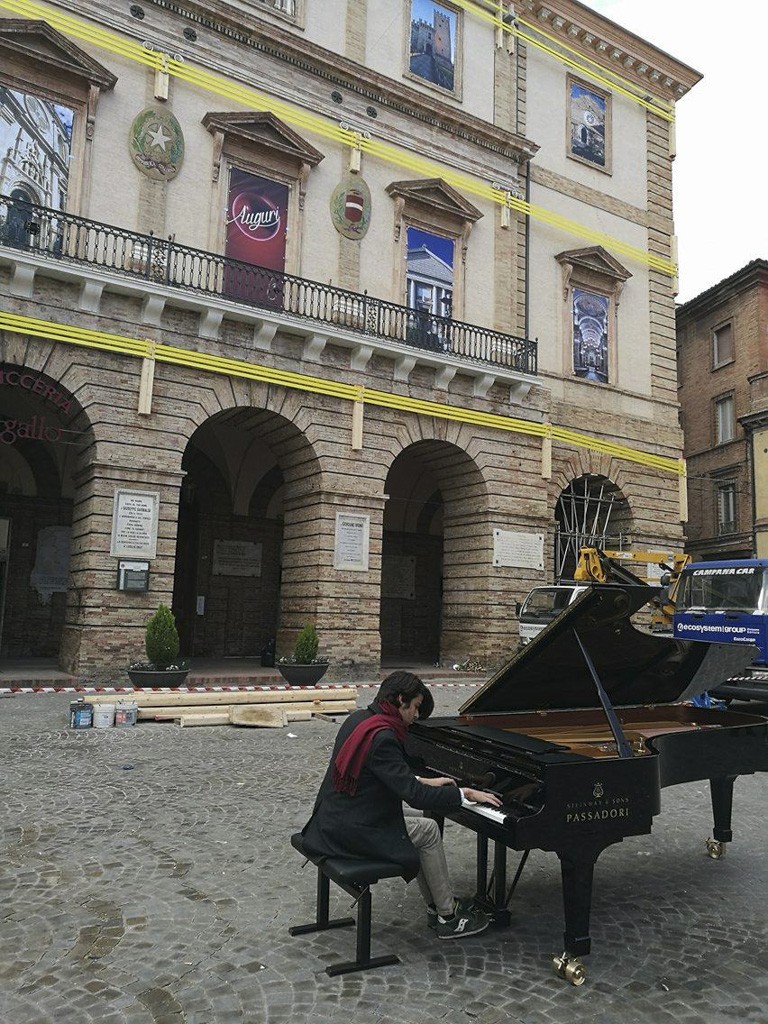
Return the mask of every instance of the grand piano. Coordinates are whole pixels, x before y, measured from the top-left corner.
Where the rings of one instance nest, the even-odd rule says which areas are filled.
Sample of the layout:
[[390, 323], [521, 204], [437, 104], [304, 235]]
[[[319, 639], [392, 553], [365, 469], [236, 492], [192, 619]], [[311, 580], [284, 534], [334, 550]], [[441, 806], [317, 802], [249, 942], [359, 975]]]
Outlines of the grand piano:
[[[458, 782], [497, 793], [504, 803], [498, 810], [477, 804], [449, 816], [477, 834], [477, 899], [491, 911], [497, 926], [510, 923], [508, 904], [531, 848], [555, 852], [560, 860], [565, 924], [563, 953], [552, 961], [558, 974], [573, 984], [582, 984], [587, 974], [580, 958], [590, 952], [589, 927], [594, 866], [601, 851], [627, 837], [650, 833], [663, 787], [709, 778], [714, 824], [706, 850], [712, 858], [721, 858], [730, 839], [733, 787], [736, 776], [768, 770], [768, 718], [682, 703], [735, 673], [752, 658], [752, 648], [680, 640], [638, 629], [629, 619], [648, 601], [648, 586], [594, 585], [496, 673], [461, 707], [457, 717], [428, 719], [410, 726], [406, 751], [420, 769], [455, 778]], [[513, 885], [507, 888], [506, 849], [523, 852]], [[493, 844], [492, 871], [488, 871], [489, 842]]]

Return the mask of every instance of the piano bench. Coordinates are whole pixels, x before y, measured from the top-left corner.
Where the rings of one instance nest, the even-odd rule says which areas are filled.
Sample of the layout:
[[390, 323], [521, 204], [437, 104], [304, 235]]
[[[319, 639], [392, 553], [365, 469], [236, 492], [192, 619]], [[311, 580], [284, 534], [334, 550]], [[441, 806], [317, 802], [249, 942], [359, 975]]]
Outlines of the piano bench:
[[370, 957], [371, 939], [371, 886], [382, 878], [400, 876], [402, 868], [389, 862], [354, 858], [331, 857], [323, 859], [307, 852], [304, 847], [302, 833], [296, 833], [291, 838], [291, 845], [318, 869], [316, 921], [309, 924], [291, 927], [288, 932], [292, 936], [354, 925], [354, 917], [329, 919], [329, 885], [331, 880], [356, 900], [357, 908], [356, 957], [354, 961], [336, 963], [326, 968], [326, 972], [330, 977], [400, 963], [397, 955]]

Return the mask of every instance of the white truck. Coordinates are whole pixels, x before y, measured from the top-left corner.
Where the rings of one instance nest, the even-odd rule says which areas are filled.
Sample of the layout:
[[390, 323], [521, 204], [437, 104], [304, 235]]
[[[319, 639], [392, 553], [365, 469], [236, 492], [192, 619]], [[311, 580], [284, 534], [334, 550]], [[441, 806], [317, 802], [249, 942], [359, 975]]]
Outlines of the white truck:
[[[582, 547], [573, 579], [554, 585], [537, 587], [531, 590], [521, 605], [516, 606], [519, 624], [520, 643], [525, 646], [548, 625], [590, 585], [618, 582], [659, 587], [664, 573], [677, 579], [682, 568], [688, 561], [688, 557], [665, 552], [639, 551], [605, 551], [597, 547]], [[659, 593], [651, 622], [651, 629], [671, 630], [671, 610], [663, 593]], [[643, 577], [631, 572], [630, 565], [642, 571]]]

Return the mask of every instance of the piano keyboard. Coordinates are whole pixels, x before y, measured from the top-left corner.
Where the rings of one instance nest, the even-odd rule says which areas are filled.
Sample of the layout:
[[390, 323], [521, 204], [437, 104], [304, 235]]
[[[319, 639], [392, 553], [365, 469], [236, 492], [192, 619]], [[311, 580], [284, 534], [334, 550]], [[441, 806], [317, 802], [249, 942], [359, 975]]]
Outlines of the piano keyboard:
[[468, 801], [463, 805], [466, 809], [485, 817], [500, 824], [504, 824], [507, 816], [506, 812], [490, 806]]

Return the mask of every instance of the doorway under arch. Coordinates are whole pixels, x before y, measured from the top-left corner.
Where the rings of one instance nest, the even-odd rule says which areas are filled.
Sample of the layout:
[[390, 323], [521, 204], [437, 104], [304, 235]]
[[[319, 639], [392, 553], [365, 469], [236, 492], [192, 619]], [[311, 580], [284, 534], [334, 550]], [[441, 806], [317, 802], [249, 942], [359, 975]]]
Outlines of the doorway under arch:
[[239, 408], [220, 412], [199, 426], [188, 442], [181, 464], [185, 474], [180, 496], [173, 603], [183, 656], [256, 658], [267, 652], [279, 634], [286, 497], [293, 502], [298, 491], [311, 491], [319, 471], [309, 443], [296, 426], [278, 414], [259, 409]]
[[[488, 565], [488, 553], [484, 546], [490, 533], [484, 526], [488, 511], [487, 489], [476, 465], [463, 449], [446, 441], [427, 440], [414, 443], [400, 453], [391, 465], [385, 484], [386, 502], [383, 521], [380, 626], [383, 664], [436, 664], [470, 648], [488, 590], [481, 585], [477, 565]], [[451, 617], [444, 614], [448, 602], [452, 610]]]
[[30, 367], [1, 363], [0, 368], [0, 659], [58, 659], [66, 626], [68, 597], [72, 588], [70, 558], [74, 503], [78, 497], [74, 476], [83, 454], [93, 445], [90, 424], [75, 398], [53, 378]]

